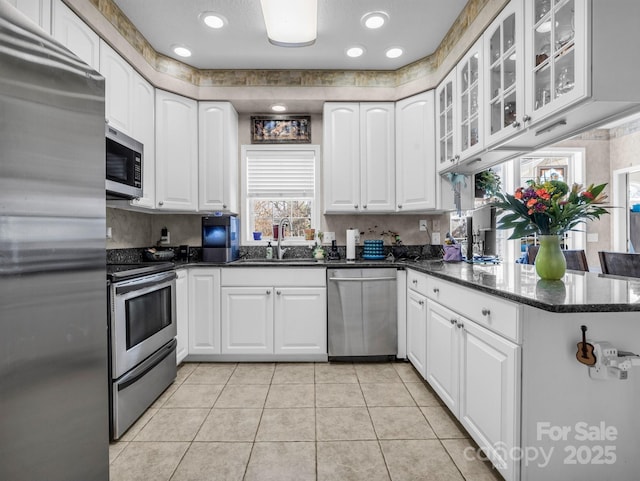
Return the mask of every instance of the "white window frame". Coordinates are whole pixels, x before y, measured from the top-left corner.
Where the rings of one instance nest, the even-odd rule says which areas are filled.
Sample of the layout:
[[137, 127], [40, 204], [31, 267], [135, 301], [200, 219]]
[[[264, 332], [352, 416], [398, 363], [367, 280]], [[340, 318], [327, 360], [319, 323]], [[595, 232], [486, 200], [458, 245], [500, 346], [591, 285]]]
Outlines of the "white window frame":
[[[319, 231], [321, 223], [320, 206], [320, 165], [321, 161], [320, 154], [320, 146], [315, 144], [306, 144], [284, 145], [276, 144], [272, 145], [252, 144], [250, 145], [241, 145], [241, 240], [240, 244], [246, 246], [259, 246], [266, 245], [268, 241], [272, 241], [272, 239], [263, 239], [258, 242], [249, 237], [249, 229], [250, 215], [248, 211], [249, 202], [247, 202], [247, 159], [251, 154], [259, 155], [259, 152], [281, 152], [286, 156], [292, 156], [294, 152], [313, 152], [314, 158], [315, 173], [314, 194], [311, 212], [311, 227]], [[285, 237], [282, 241], [282, 245], [295, 246], [313, 246], [316, 241], [295, 240]]]

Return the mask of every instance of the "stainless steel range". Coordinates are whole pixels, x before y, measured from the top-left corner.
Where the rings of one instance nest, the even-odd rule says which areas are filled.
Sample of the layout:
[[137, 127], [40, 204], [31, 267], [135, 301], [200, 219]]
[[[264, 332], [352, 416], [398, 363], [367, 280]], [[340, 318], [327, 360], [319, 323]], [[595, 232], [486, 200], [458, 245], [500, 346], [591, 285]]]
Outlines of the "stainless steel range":
[[116, 264], [107, 266], [109, 302], [109, 343], [111, 395], [110, 404], [110, 439], [118, 439], [174, 380], [176, 376], [176, 336], [175, 271], [172, 263], [145, 263], [141, 264]]

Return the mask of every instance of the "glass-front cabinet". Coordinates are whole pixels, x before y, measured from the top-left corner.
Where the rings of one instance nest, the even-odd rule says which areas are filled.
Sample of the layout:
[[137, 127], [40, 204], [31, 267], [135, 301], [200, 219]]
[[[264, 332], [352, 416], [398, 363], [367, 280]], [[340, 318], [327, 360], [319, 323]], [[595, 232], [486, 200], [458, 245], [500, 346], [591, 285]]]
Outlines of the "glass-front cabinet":
[[533, 123], [555, 112], [584, 97], [587, 93], [587, 84], [588, 74], [586, 66], [587, 23], [586, 0], [536, 0], [532, 2], [526, 1], [525, 6], [526, 57], [525, 61], [526, 81], [526, 114]]
[[482, 41], [478, 40], [465, 55], [458, 64], [456, 69], [457, 75], [458, 127], [459, 153], [462, 161], [480, 151], [484, 145], [483, 128], [484, 124], [481, 112], [481, 101], [483, 89], [483, 75], [481, 75], [482, 61]]
[[436, 90], [437, 121], [436, 122], [436, 135], [437, 139], [436, 150], [437, 168], [438, 172], [442, 171], [454, 165], [458, 162], [460, 157], [456, 152], [457, 136], [455, 127], [457, 124], [455, 103], [456, 97], [456, 69], [454, 68], [440, 84]]
[[524, 43], [523, 38], [522, 7], [523, 1], [511, 1], [502, 11], [484, 33], [484, 69], [486, 73], [485, 92], [485, 133], [486, 145], [489, 146], [512, 135], [523, 128], [524, 123], [518, 119], [523, 113], [524, 107], [523, 103], [524, 93], [523, 62]]

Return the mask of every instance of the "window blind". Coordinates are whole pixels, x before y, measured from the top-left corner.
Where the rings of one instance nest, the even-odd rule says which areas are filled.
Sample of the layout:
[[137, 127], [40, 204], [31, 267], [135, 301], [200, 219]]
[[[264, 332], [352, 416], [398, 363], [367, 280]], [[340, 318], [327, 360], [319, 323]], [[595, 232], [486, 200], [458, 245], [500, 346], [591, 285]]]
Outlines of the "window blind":
[[314, 151], [281, 151], [279, 152], [260, 152], [247, 155], [247, 177], [246, 181], [248, 198], [313, 198], [315, 194], [315, 164], [316, 160]]

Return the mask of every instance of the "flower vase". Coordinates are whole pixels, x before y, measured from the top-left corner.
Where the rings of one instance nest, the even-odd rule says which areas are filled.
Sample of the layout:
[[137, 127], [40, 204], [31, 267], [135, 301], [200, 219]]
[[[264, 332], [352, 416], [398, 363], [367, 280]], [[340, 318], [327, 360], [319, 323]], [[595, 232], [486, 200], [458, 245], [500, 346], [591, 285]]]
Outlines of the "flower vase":
[[559, 280], [564, 276], [566, 269], [566, 260], [560, 246], [561, 236], [557, 235], [542, 235], [538, 237], [540, 244], [539, 250], [535, 259], [535, 268], [538, 275], [541, 279], [550, 280]]

